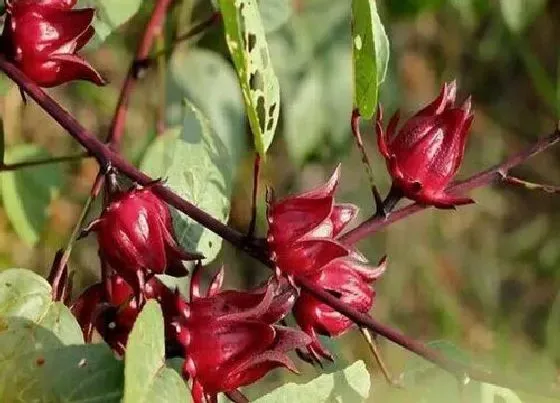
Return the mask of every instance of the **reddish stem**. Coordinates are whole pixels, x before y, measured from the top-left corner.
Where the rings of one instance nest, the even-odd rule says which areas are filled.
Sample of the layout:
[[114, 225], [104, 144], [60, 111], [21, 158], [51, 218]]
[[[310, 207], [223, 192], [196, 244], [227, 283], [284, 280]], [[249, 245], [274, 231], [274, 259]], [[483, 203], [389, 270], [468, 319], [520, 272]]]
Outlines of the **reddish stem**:
[[[447, 193], [463, 194], [473, 189], [487, 185], [497, 181], [502, 180], [504, 173], [509, 171], [512, 168], [523, 163], [533, 156], [545, 150], [560, 141], [560, 132], [557, 128], [552, 134], [541, 138], [526, 148], [511, 156], [501, 163], [493, 166], [484, 171], [476, 174], [465, 180], [455, 183], [448, 188]], [[345, 244], [352, 245], [384, 228], [393, 223], [401, 220], [415, 213], [430, 207], [414, 203], [395, 211], [386, 218], [380, 217], [373, 217], [365, 221], [357, 227], [343, 235], [340, 239]]]
[[110, 127], [109, 134], [106, 140], [113, 147], [117, 149], [124, 134], [129, 101], [134, 87], [137, 80], [137, 66], [136, 61], [147, 59], [155, 39], [162, 31], [167, 11], [173, 0], [158, 0], [152, 12], [150, 19], [147, 24], [142, 38], [137, 49], [134, 60], [129, 69], [124, 83], [121, 90], [115, 114]]
[[[366, 314], [359, 312], [308, 280], [304, 279], [296, 279], [300, 286], [309, 293], [349, 318], [358, 325], [363, 326], [451, 372], [459, 376], [466, 376], [480, 381], [499, 385], [514, 389], [522, 389], [540, 395], [555, 397], [560, 396], [560, 390], [557, 386], [531, 385], [519, 379], [503, 378], [488, 371], [451, 360], [444, 355], [386, 325], [382, 324]], [[69, 133], [74, 138], [102, 163], [108, 161], [123, 174], [143, 185], [153, 183], [153, 179], [141, 172], [119, 155], [89, 133], [80, 123], [4, 57], [0, 55], [0, 68], [8, 77], [14, 81]], [[163, 200], [186, 214], [206, 228], [212, 231], [238, 248], [245, 251], [271, 268], [275, 267], [263, 249], [247, 244], [245, 236], [217, 220], [163, 186], [157, 185], [153, 187], [155, 193]], [[556, 132], [552, 135], [539, 140], [531, 147], [509, 159], [502, 165], [507, 169], [523, 162], [532, 155], [545, 149], [558, 141], [560, 134]], [[470, 179], [470, 185], [463, 183], [457, 184], [457, 188], [464, 190], [470, 186], [474, 187], [491, 182], [496, 174], [494, 167]]]

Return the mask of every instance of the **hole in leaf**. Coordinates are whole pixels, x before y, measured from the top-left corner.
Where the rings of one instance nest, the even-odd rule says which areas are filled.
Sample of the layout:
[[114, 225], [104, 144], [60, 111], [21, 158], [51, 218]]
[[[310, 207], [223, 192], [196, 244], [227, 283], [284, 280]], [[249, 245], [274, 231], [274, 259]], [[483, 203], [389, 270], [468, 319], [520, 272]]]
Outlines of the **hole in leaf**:
[[264, 90], [264, 83], [262, 77], [262, 75], [258, 70], [253, 73], [252, 72], [250, 76], [249, 85], [250, 89], [254, 91], [257, 90]]
[[247, 50], [249, 53], [253, 51], [255, 47], [256, 43], [256, 35], [251, 33], [247, 33]]
[[265, 132], [265, 122], [266, 118], [265, 113], [266, 115], [265, 106], [265, 101], [264, 96], [259, 96], [257, 100], [256, 112], [257, 112], [258, 119], [261, 132]]
[[272, 118], [277, 105], [278, 104], [274, 103], [269, 107], [268, 116]]
[[272, 118], [268, 120], [267, 127], [267, 131], [273, 130], [272, 129], [274, 124], [274, 118], [273, 120]]

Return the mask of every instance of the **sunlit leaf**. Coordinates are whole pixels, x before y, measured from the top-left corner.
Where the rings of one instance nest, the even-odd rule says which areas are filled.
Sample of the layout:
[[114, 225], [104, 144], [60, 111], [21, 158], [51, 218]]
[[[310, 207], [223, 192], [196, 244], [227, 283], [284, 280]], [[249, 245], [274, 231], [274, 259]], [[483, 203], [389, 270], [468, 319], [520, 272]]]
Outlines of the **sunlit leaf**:
[[347, 368], [341, 371], [329, 374], [324, 374], [307, 383], [303, 384], [287, 383], [255, 401], [257, 403], [289, 403], [302, 401], [302, 396], [307, 401], [316, 403], [331, 402], [335, 401], [340, 402], [359, 402], [363, 401], [368, 397], [370, 389], [370, 375], [365, 365], [362, 361], [358, 361]]
[[[208, 121], [197, 108], [187, 102], [184, 110], [183, 127], [175, 128], [158, 137], [150, 147], [140, 167], [151, 176], [165, 178], [167, 186], [178, 194], [224, 223], [228, 221], [232, 178], [232, 166], [230, 154], [219, 137], [213, 130]], [[206, 258], [204, 262], [211, 262], [221, 250], [222, 239], [184, 214], [173, 210], [175, 232], [180, 243], [188, 250], [201, 252]]]
[[278, 121], [280, 105], [280, 94], [278, 82], [271, 63], [263, 25], [259, 13], [258, 7], [255, 0], [220, 0], [219, 4], [222, 13], [227, 45], [236, 68], [241, 86], [243, 97], [257, 152], [264, 156], [273, 139]]
[[377, 107], [379, 85], [384, 81], [387, 69], [389, 57], [389, 42], [384, 28], [379, 17], [375, 0], [352, 0], [352, 30], [354, 75], [355, 101], [361, 115], [368, 119], [372, 117]]
[[182, 402], [190, 401], [190, 393], [181, 377], [175, 370], [166, 367], [165, 360], [165, 340], [163, 318], [161, 308], [156, 300], [149, 300], [141, 311], [129, 336], [127, 344], [127, 352], [125, 358], [125, 382], [123, 403]]

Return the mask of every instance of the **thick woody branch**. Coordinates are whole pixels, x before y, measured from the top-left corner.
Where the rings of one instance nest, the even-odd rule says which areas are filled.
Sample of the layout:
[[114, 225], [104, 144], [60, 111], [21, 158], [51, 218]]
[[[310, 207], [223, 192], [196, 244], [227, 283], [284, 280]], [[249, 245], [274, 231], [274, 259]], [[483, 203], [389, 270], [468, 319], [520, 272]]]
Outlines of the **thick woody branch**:
[[[503, 378], [489, 371], [465, 365], [447, 358], [442, 354], [386, 325], [379, 322], [368, 315], [357, 311], [306, 279], [296, 279], [303, 289], [349, 318], [359, 326], [363, 326], [413, 352], [466, 380], [471, 379], [492, 383], [514, 389], [523, 389], [536, 394], [555, 397], [560, 396], [560, 388], [542, 385], [530, 385], [519, 379]], [[74, 118], [40, 88], [26, 77], [21, 71], [0, 55], [0, 69], [15, 82], [102, 164], [108, 162], [120, 172], [136, 182], [146, 185], [154, 180], [144, 174], [92, 135]], [[247, 237], [217, 220], [163, 186], [158, 185], [153, 188], [155, 193], [163, 200], [186, 214], [206, 228], [214, 232], [238, 248], [244, 250], [263, 263], [272, 268], [272, 263], [263, 249], [247, 243]], [[533, 154], [544, 149], [557, 140], [547, 142], [543, 139], [538, 141], [534, 151], [529, 151], [526, 158], [519, 155], [513, 159], [508, 169], [516, 163], [520, 163]], [[480, 183], [486, 181], [485, 177], [496, 174], [482, 174], [476, 176], [472, 183]]]
[[[463, 194], [476, 188], [492, 184], [492, 183], [501, 181], [513, 167], [520, 165], [533, 156], [547, 149], [560, 141], [560, 131], [558, 128], [551, 134], [541, 138], [521, 151], [509, 157], [503, 162], [474, 175], [467, 179], [453, 184], [448, 188], [447, 192], [451, 194]], [[341, 241], [346, 244], [352, 245], [365, 238], [383, 229], [394, 222], [399, 221], [415, 213], [429, 208], [429, 206], [414, 203], [393, 212], [387, 217], [378, 217], [374, 216], [364, 222], [354, 229], [348, 232], [341, 237]]]

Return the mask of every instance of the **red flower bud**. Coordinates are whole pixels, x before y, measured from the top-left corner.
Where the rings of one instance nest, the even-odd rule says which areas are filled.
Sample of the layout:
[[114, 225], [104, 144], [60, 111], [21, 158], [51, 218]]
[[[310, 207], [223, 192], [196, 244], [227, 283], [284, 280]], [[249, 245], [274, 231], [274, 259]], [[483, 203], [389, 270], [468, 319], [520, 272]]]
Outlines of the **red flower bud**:
[[[343, 302], [360, 312], [367, 313], [373, 305], [375, 292], [370, 284], [385, 272], [386, 260], [382, 259], [378, 267], [372, 267], [363, 262], [347, 258], [334, 260], [308, 279], [337, 297]], [[313, 341], [307, 348], [316, 360], [321, 356], [330, 360], [331, 356], [321, 345], [316, 334], [334, 337], [340, 335], [353, 325], [352, 321], [329, 306], [316, 299], [309, 292], [302, 291], [294, 306], [293, 311], [296, 321], [303, 330], [312, 337]]]
[[[282, 201], [269, 203], [268, 214], [269, 229], [267, 238], [272, 258], [276, 263], [278, 271], [294, 277], [303, 277], [328, 291], [360, 312], [367, 312], [372, 307], [374, 292], [370, 284], [382, 274], [385, 269], [384, 259], [378, 268], [367, 265], [367, 260], [358, 252], [341, 244], [336, 238], [357, 213], [357, 207], [350, 204], [335, 204], [334, 195], [341, 170], [337, 168], [328, 182], [319, 188], [302, 194], [289, 197]], [[299, 326], [312, 337], [312, 343], [307, 347], [313, 359], [319, 360], [320, 356], [331, 358], [330, 354], [320, 345], [317, 334], [332, 336], [338, 336], [353, 325], [350, 320], [319, 301], [303, 290], [294, 307], [294, 315]]]
[[400, 190], [405, 196], [419, 203], [431, 205], [440, 208], [452, 208], [456, 205], [473, 203], [472, 199], [447, 193], [446, 189], [458, 170], [463, 158], [466, 141], [473, 118], [470, 97], [459, 107], [455, 107], [456, 83], [454, 81], [443, 86], [440, 94], [434, 101], [408, 120], [395, 136], [393, 136], [398, 124], [398, 111], [390, 120], [386, 133], [382, 133], [381, 112], [379, 112], [376, 126], [379, 151], [386, 158], [388, 170], [393, 180], [393, 186]]
[[183, 275], [187, 273], [181, 262], [183, 260], [192, 260], [201, 259], [200, 255], [188, 253], [179, 247], [173, 235], [173, 228], [171, 216], [166, 204], [153, 194], [150, 187], [140, 189], [134, 189], [119, 194], [111, 201], [98, 220], [91, 224], [90, 229], [96, 232], [101, 254], [108, 264], [134, 288], [138, 296], [144, 288], [146, 275], [167, 273], [173, 275]]
[[89, 63], [75, 54], [91, 39], [95, 32], [92, 23], [95, 10], [90, 8], [73, 10], [76, 0], [13, 0], [7, 3], [7, 14], [2, 37], [4, 51], [7, 57], [16, 63], [28, 77], [41, 86], [46, 87], [56, 86], [72, 80], [87, 80], [103, 86], [106, 82]]
[[195, 403], [212, 400], [217, 393], [228, 391], [253, 383], [274, 368], [283, 366], [295, 372], [295, 367], [286, 354], [290, 350], [307, 345], [311, 340], [302, 332], [272, 324], [287, 315], [293, 304], [293, 293], [282, 287], [277, 290], [271, 282], [265, 287], [252, 292], [228, 291], [220, 291], [221, 273], [214, 279], [206, 295], [200, 293], [200, 267], [193, 274], [191, 290], [191, 303], [187, 303], [177, 295], [177, 311], [183, 313], [176, 322], [177, 339], [184, 346], [185, 358], [183, 373], [185, 377], [193, 379], [192, 393]]

